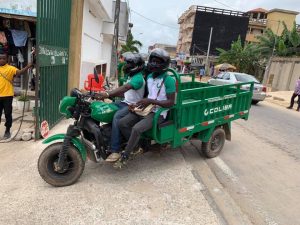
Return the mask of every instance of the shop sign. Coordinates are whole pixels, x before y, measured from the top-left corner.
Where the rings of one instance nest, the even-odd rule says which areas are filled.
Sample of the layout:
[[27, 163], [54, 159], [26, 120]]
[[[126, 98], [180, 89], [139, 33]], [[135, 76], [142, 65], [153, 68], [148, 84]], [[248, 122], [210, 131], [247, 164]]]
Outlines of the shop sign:
[[63, 65], [67, 65], [68, 63], [68, 59], [69, 55], [68, 53], [68, 49], [64, 48], [51, 46], [45, 45], [40, 45], [39, 48], [38, 53], [40, 66], [44, 66]]
[[19, 15], [35, 17], [37, 16], [37, 0], [17, 0], [19, 1], [13, 0], [0, 0], [0, 13], [8, 14]]

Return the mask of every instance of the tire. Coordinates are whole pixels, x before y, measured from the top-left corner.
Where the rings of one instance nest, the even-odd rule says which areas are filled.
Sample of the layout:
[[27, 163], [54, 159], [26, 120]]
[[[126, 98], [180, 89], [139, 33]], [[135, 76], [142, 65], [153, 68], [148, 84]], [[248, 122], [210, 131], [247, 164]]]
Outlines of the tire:
[[257, 100], [252, 100], [252, 104], [255, 105], [260, 101]]
[[85, 164], [80, 154], [75, 147], [71, 145], [68, 150], [66, 159], [69, 164], [64, 172], [56, 172], [54, 169], [54, 164], [58, 159], [59, 152], [62, 146], [62, 143], [56, 143], [51, 145], [44, 149], [40, 156], [38, 160], [38, 170], [41, 177], [49, 184], [53, 186], [58, 187], [66, 186], [74, 184], [80, 177], [84, 169]]
[[208, 142], [202, 142], [202, 146], [201, 148], [204, 155], [208, 158], [213, 158], [219, 155], [219, 154], [223, 148], [223, 147], [225, 143], [225, 131], [222, 129], [224, 128], [216, 128], [213, 132]]

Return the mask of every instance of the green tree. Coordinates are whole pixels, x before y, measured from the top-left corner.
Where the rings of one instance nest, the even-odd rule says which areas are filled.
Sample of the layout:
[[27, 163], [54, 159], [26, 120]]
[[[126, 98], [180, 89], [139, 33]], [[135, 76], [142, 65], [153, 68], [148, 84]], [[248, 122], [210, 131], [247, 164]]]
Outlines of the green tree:
[[131, 30], [128, 31], [128, 32], [126, 44], [125, 45], [121, 45], [121, 53], [128, 52], [128, 51], [136, 53], [140, 52], [138, 48], [142, 47], [142, 43], [140, 41], [136, 40], [134, 40], [134, 38], [131, 32]]
[[237, 41], [232, 42], [231, 47], [228, 51], [227, 51], [223, 49], [217, 48], [217, 50], [220, 54], [219, 55], [218, 62], [221, 63], [229, 63], [235, 66], [236, 66], [238, 71], [251, 74], [255, 74], [257, 70], [257, 69], [260, 65], [260, 61], [258, 47], [253, 44], [245, 44], [243, 47], [240, 37], [239, 37]]
[[300, 53], [300, 35], [297, 31], [296, 24], [294, 21], [294, 25], [290, 33], [289, 34], [289, 42], [290, 44], [289, 49], [288, 51], [292, 54], [298, 55], [299, 57]]
[[256, 37], [260, 42], [258, 45], [259, 50], [262, 57], [267, 58], [271, 56], [274, 48], [274, 55], [283, 56], [289, 56], [300, 55], [300, 36], [296, 29], [296, 25], [295, 21], [291, 31], [288, 30], [286, 25], [283, 21], [282, 26], [283, 24], [283, 30], [280, 36], [277, 35], [272, 32], [272, 30], [268, 29], [265, 30], [264, 35]]
[[267, 28], [264, 33], [264, 35], [259, 36], [255, 37], [259, 40], [258, 48], [260, 53], [262, 57], [269, 57], [272, 53], [274, 46], [276, 47], [276, 46], [278, 42], [278, 38], [271, 29]]

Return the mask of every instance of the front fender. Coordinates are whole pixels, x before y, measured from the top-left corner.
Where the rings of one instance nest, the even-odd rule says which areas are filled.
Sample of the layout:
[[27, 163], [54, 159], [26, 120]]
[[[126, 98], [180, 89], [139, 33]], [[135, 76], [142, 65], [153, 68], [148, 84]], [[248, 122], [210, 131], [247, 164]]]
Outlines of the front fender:
[[[83, 160], [86, 161], [87, 153], [85, 147], [79, 139], [75, 137], [71, 139], [72, 144], [74, 145], [80, 154]], [[54, 141], [60, 140], [64, 140], [65, 136], [65, 134], [58, 134], [51, 136], [42, 142], [44, 144], [48, 144]]]

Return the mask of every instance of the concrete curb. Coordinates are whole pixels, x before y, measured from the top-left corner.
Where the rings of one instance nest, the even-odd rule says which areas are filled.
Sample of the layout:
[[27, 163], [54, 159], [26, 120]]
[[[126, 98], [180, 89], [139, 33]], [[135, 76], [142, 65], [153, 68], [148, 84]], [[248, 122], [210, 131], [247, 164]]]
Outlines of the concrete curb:
[[246, 214], [244, 214], [239, 206], [229, 194], [218, 180], [217, 178], [206, 161], [197, 159], [199, 155], [196, 150], [198, 147], [191, 142], [192, 147], [194, 150], [188, 149], [190, 150], [185, 150], [186, 146], [180, 150], [185, 160], [192, 165], [192, 173], [197, 180], [203, 185], [202, 192], [206, 199], [209, 203], [212, 208], [219, 219], [221, 224], [237, 224], [250, 225], [252, 224], [250, 220]]

